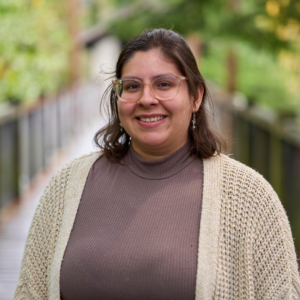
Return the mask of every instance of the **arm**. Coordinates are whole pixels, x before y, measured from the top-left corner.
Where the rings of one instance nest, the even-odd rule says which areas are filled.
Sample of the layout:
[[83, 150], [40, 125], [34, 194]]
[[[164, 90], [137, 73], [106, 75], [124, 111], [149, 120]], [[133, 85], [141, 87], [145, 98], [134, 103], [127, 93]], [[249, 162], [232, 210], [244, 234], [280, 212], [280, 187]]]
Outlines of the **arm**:
[[281, 203], [276, 194], [268, 184], [261, 193], [260, 201], [256, 204], [258, 205], [256, 222], [253, 256], [254, 281], [255, 295], [255, 299], [279, 299], [292, 300], [300, 299], [300, 282], [297, 261], [290, 225], [287, 216]]
[[59, 230], [63, 208], [63, 199], [68, 175], [67, 168], [65, 166], [53, 176], [44, 193], [36, 210], [29, 232], [26, 242], [19, 279], [14, 298], [15, 300], [28, 299], [48, 299], [48, 292], [47, 281], [49, 269], [52, 260], [57, 237]]

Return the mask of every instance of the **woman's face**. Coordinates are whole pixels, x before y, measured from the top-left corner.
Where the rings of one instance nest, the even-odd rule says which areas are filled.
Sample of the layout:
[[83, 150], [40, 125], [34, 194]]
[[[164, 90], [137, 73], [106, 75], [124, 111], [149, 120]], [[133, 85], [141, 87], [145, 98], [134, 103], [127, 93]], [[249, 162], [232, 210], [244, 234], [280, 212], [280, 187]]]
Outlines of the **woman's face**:
[[[191, 124], [191, 119], [192, 113], [197, 111], [201, 103], [203, 90], [199, 90], [199, 98], [194, 100], [189, 94], [187, 80], [181, 80], [179, 92], [173, 99], [162, 101], [156, 99], [152, 93], [149, 87], [145, 87], [142, 95], [138, 102], [132, 103], [118, 101], [118, 110], [120, 120], [125, 130], [131, 138], [131, 144], [134, 150], [144, 159], [153, 160], [167, 156], [176, 151], [186, 143], [188, 139], [188, 129]], [[166, 74], [184, 76], [179, 71], [174, 63], [167, 61], [157, 49], [153, 49], [146, 52], [140, 51], [136, 52], [124, 66], [122, 72], [122, 79], [129, 78], [137, 78], [143, 81], [144, 84], [150, 84], [154, 77]], [[163, 117], [163, 119], [151, 122], [146, 122], [144, 118], [152, 118], [155, 117]]]

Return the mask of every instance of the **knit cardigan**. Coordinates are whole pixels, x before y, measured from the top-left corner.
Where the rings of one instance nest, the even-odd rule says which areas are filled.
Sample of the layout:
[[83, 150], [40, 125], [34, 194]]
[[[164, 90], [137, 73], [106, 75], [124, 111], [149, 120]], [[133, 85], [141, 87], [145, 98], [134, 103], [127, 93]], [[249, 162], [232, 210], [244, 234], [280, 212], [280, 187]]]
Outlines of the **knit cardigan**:
[[[290, 226], [285, 211], [275, 192], [262, 176], [248, 167], [224, 155], [220, 155], [203, 160], [203, 198], [199, 240], [197, 275], [195, 293], [195, 299], [248, 299], [270, 300], [285, 299], [300, 299], [300, 283], [296, 256]], [[61, 168], [52, 178], [44, 193], [36, 210], [26, 243], [19, 280], [15, 294], [15, 300], [26, 299], [45, 299], [56, 300], [60, 299], [60, 270], [63, 257], [76, 215], [77, 210], [89, 171], [94, 162], [98, 159], [101, 153], [93, 153], [75, 160]]]

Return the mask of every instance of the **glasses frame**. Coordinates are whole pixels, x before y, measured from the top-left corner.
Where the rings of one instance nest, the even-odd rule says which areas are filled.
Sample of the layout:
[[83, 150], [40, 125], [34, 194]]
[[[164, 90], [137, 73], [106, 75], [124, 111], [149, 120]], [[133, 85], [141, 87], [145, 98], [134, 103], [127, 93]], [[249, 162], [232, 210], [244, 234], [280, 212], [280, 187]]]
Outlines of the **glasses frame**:
[[[153, 95], [157, 100], [164, 101], [170, 100], [177, 96], [178, 93], [180, 88], [180, 81], [183, 80], [187, 80], [187, 77], [178, 75], [171, 75], [169, 76], [163, 76], [153, 79], [150, 84], [146, 84], [142, 81], [138, 79], [135, 78], [129, 79], [128, 80], [134, 80], [140, 83], [142, 88], [141, 94], [139, 98], [137, 100], [133, 101], [127, 101], [121, 98], [118, 94], [116, 87], [117, 82], [123, 79], [121, 79], [112, 80], [113, 87], [118, 99], [123, 102], [130, 103], [138, 102], [141, 98], [143, 94], [144, 90], [144, 87], [149, 87]], [[176, 94], [172, 97], [167, 99], [162, 99], [156, 96], [152, 88], [152, 83], [156, 80], [160, 78], [167, 78], [170, 77], [174, 77], [179, 82]], [[127, 80], [128, 79], [124, 79], [125, 80]]]

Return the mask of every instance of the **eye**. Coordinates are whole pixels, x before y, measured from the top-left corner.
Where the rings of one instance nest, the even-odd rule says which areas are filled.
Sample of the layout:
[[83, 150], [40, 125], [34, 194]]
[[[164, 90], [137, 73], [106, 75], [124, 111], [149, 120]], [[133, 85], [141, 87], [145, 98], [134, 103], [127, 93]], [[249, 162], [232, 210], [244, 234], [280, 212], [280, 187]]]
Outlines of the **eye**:
[[173, 88], [176, 87], [177, 83], [176, 78], [168, 77], [162, 77], [164, 78], [159, 78], [154, 81], [153, 86], [156, 89], [164, 90], [168, 90]]
[[167, 80], [161, 80], [155, 83], [155, 88], [165, 90], [163, 89], [168, 89], [173, 87], [173, 86], [172, 82], [171, 82]]
[[124, 90], [130, 92], [138, 91], [140, 88], [140, 84], [138, 82], [132, 81], [128, 81], [130, 82], [123, 82]]
[[166, 82], [162, 82], [157, 85], [160, 87], [169, 87], [172, 85], [170, 83]]
[[138, 87], [138, 85], [136, 84], [133, 84], [129, 85], [125, 88], [129, 90], [130, 89], [137, 89]]

